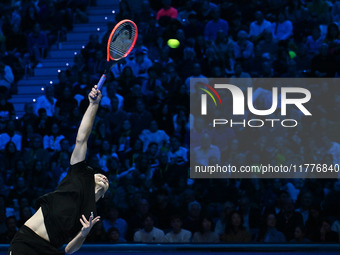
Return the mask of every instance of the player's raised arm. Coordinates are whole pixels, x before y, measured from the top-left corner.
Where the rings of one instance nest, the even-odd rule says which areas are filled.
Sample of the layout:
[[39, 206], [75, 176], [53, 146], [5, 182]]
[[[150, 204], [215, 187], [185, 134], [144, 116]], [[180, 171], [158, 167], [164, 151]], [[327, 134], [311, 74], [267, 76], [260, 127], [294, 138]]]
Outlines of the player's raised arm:
[[75, 148], [74, 149], [71, 157], [70, 164], [73, 165], [84, 160], [85, 160], [87, 149], [87, 142], [91, 132], [93, 124], [99, 105], [102, 96], [101, 92], [98, 90], [96, 84], [92, 89], [88, 96], [89, 100], [89, 105], [83, 117], [77, 133]]

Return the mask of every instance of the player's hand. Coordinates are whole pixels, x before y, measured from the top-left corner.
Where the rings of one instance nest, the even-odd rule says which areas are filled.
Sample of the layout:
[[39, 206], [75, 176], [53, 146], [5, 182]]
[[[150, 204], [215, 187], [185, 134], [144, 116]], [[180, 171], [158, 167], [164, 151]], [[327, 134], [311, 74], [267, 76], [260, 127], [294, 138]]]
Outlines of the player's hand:
[[96, 104], [100, 104], [99, 103], [102, 97], [101, 91], [97, 89], [97, 85], [95, 85], [92, 89], [88, 96], [90, 103]]
[[82, 227], [81, 231], [81, 235], [84, 237], [86, 237], [87, 236], [94, 225], [95, 224], [100, 220], [100, 216], [98, 216], [95, 218], [94, 219], [92, 213], [88, 221], [84, 215], [83, 214], [81, 219], [80, 217], [80, 221], [83, 227]]

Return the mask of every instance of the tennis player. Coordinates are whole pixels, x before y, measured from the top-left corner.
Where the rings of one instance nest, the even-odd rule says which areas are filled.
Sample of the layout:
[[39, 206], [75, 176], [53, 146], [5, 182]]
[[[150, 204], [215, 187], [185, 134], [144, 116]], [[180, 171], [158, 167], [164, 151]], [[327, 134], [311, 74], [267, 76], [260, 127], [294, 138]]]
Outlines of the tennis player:
[[[100, 220], [100, 216], [96, 216], [96, 201], [103, 197], [109, 186], [107, 178], [103, 175], [99, 174], [95, 174], [93, 169], [85, 163], [85, 159], [87, 151], [87, 142], [90, 135], [95, 117], [102, 95], [95, 85], [89, 94], [89, 105], [83, 117], [77, 134], [76, 143], [70, 161], [71, 165], [67, 175], [60, 183], [55, 191], [44, 195], [37, 200], [37, 212], [21, 227], [12, 240], [8, 253], [11, 255], [39, 255], [58, 254], [73, 253], [79, 250], [94, 224]], [[63, 252], [60, 248], [64, 243], [68, 243]]]

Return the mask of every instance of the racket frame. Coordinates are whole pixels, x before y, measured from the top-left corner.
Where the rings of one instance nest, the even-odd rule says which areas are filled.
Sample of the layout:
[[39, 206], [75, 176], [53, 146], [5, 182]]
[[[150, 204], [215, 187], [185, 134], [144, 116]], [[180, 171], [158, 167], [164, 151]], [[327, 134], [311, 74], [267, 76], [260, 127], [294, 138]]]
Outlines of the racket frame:
[[[115, 26], [111, 32], [111, 33], [108, 40], [107, 47], [107, 61], [113, 60], [117, 61], [121, 59], [126, 57], [131, 52], [135, 45], [138, 35], [138, 30], [136, 25], [133, 21], [126, 19], [124, 19], [115, 25]], [[110, 52], [110, 46], [112, 38], [117, 29], [121, 24], [125, 23], [127, 22], [129, 23], [134, 27], [135, 31], [135, 35], [132, 43], [130, 47], [125, 54], [121, 57], [117, 59], [112, 58]]]
[[[102, 75], [97, 85], [97, 89], [100, 90], [106, 79], [106, 74], [108, 69], [110, 70], [115, 65], [117, 61], [128, 56], [133, 49], [137, 40], [138, 34], [138, 30], [137, 26], [133, 21], [126, 19], [124, 19], [116, 24], [114, 28], [112, 30], [108, 40], [107, 47], [107, 62], [106, 69]], [[125, 54], [121, 57], [117, 59], [112, 58], [110, 52], [110, 46], [112, 38], [118, 27], [125, 22], [128, 22], [134, 27], [135, 31], [135, 37], [134, 35], [133, 41], [130, 47]], [[115, 62], [111, 64], [110, 63], [111, 61]]]

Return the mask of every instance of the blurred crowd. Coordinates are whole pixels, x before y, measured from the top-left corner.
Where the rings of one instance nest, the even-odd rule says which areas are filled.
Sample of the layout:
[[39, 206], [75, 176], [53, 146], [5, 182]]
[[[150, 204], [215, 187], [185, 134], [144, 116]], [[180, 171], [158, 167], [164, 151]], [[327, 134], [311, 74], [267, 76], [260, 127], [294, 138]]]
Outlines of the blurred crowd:
[[24, 77], [29, 77], [34, 75], [34, 69], [42, 67], [42, 59], [47, 57], [50, 49], [53, 44], [62, 42], [66, 40], [66, 33], [73, 30], [73, 23], [85, 23], [89, 20], [86, 14], [86, 10], [89, 4], [95, 4], [95, 1], [83, 0], [59, 0], [55, 1], [45, 0], [3, 0], [0, 5], [0, 85], [6, 94], [8, 95], [17, 93], [17, 82]]
[[[193, 144], [200, 145], [195, 139], [205, 137], [215, 152], [200, 158], [206, 162], [251, 165], [261, 163], [285, 164], [317, 163], [340, 164], [340, 137], [339, 133], [340, 91], [336, 85], [327, 83], [314, 87], [311, 109], [313, 119], [303, 118], [293, 111], [288, 114], [299, 119], [300, 127], [291, 129], [267, 128], [252, 130], [245, 128], [216, 129], [212, 135], [207, 137], [203, 118], [190, 116], [189, 102], [190, 78], [225, 77], [233, 78], [268, 77], [298, 78], [303, 77], [338, 77], [340, 64], [340, 1], [310, 0], [221, 1], [193, 0], [181, 1], [161, 0], [122, 0], [114, 21], [108, 22], [108, 30], [103, 34], [92, 34], [80, 54], [75, 55], [73, 65], [58, 74], [59, 84], [45, 86], [44, 94], [34, 103], [26, 103], [24, 116], [16, 120], [13, 105], [7, 101], [6, 89], [0, 95], [0, 242], [8, 243], [16, 231], [35, 211], [34, 202], [41, 195], [53, 190], [67, 172], [78, 126], [88, 103], [87, 94], [104, 71], [107, 39], [112, 28], [119, 21], [127, 18], [136, 22], [139, 31], [137, 43], [132, 53], [113, 67], [102, 90], [103, 96], [89, 142], [87, 162], [98, 171], [106, 175], [110, 181], [110, 190], [99, 203], [98, 213], [103, 219], [95, 225], [86, 241], [90, 243], [152, 242], [248, 243], [253, 242], [276, 243], [335, 243], [340, 241], [340, 182], [335, 179], [189, 179], [189, 160], [190, 136]], [[86, 22], [85, 10], [90, 1], [38, 1], [22, 0], [21, 2], [2, 4], [2, 29], [0, 33], [0, 47], [3, 66], [1, 85], [10, 89], [6, 76], [23, 77], [14, 70], [25, 59], [37, 68], [48, 47], [59, 40], [61, 35], [72, 29], [73, 22]], [[177, 39], [180, 46], [172, 48], [167, 45], [169, 39]], [[38, 38], [44, 40], [44, 46], [33, 43]], [[61, 22], [48, 22], [53, 19], [52, 12]], [[27, 42], [17, 40], [15, 36], [26, 38]], [[221, 157], [228, 161], [220, 162]]]

